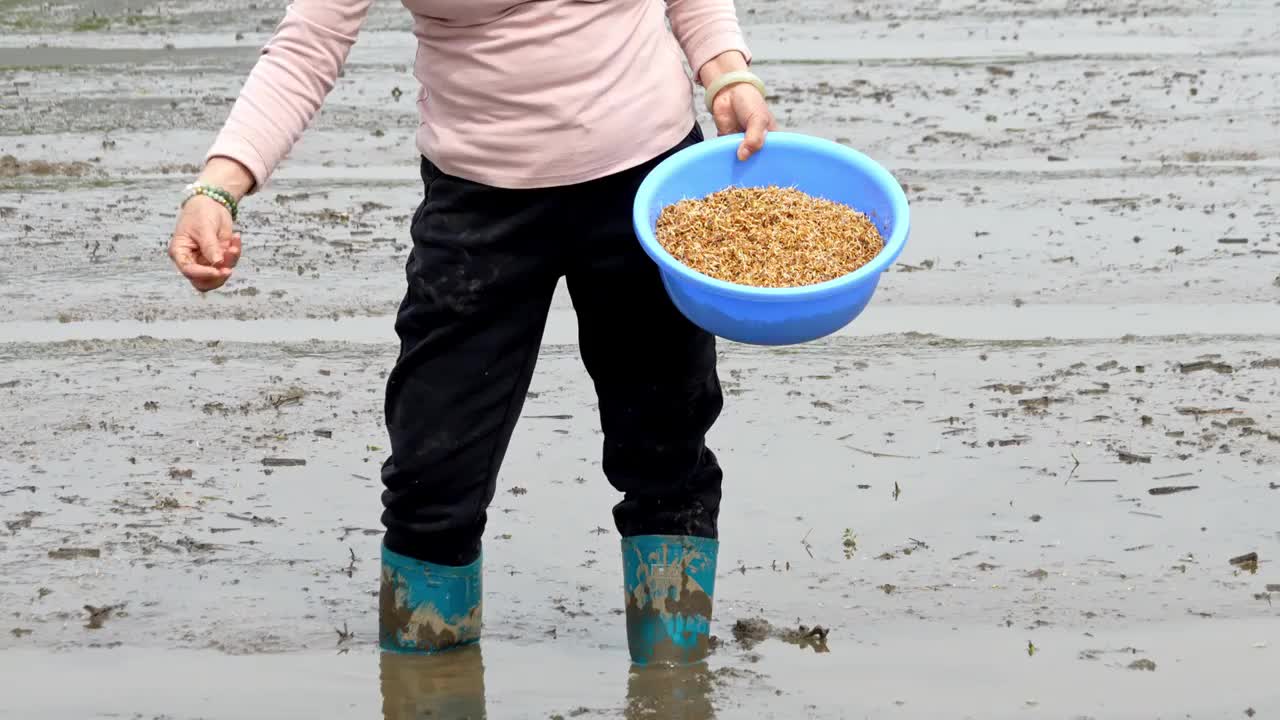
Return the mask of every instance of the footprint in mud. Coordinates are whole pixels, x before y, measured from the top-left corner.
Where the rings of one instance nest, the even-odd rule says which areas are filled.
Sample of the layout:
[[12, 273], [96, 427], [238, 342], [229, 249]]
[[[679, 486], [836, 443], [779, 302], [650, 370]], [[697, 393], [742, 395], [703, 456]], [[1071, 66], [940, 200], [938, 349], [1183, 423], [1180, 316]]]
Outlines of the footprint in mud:
[[779, 628], [763, 618], [739, 619], [732, 628], [732, 633], [736, 641], [748, 651], [766, 640], [774, 639], [806, 649], [811, 649], [816, 653], [830, 652], [826, 642], [830, 630], [820, 625], [811, 626], [799, 625], [795, 628]]

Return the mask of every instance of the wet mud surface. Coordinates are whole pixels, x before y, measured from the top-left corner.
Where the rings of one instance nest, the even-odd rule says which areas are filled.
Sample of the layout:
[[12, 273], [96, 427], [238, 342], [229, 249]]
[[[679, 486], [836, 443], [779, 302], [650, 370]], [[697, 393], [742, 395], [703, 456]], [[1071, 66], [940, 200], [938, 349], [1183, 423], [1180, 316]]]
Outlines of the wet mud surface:
[[[782, 717], [819, 699], [831, 718], [864, 711], [921, 713], [942, 700], [912, 684], [980, 661], [988, 673], [952, 687], [946, 707], [1016, 714], [1032, 699], [1049, 708], [1110, 717], [1199, 704], [1215, 717], [1223, 702], [1181, 687], [1208, 677], [1261, 708], [1276, 702], [1270, 676], [1280, 632], [1274, 596], [1280, 416], [1276, 411], [1280, 338], [1148, 338], [1123, 341], [1011, 343], [889, 336], [777, 353], [727, 346], [722, 363], [733, 408], [712, 439], [739, 489], [726, 497], [711, 665], [715, 717], [746, 717], [762, 706]], [[332, 655], [324, 671], [350, 684], [351, 702], [373, 702], [376, 682], [361, 686], [350, 674], [374, 672], [378, 583], [377, 468], [381, 455], [379, 386], [394, 347], [322, 343], [272, 345], [136, 340], [5, 346], [2, 453], [3, 555], [0, 603], [10, 609], [0, 659], [7, 673], [33, 673], [29, 688], [66, 678], [60, 664], [111, 652], [138, 666], [184, 663], [214, 677], [246, 673], [231, 658], [269, 656], [283, 688]], [[598, 437], [589, 387], [572, 346], [548, 346], [487, 533], [485, 679], [492, 714], [515, 708], [563, 712], [584, 704], [600, 717], [625, 717], [626, 648], [619, 553], [607, 515], [614, 499], [596, 460]], [[538, 691], [524, 697], [519, 661], [549, 668]], [[1085, 695], [1055, 695], [1070, 678], [1098, 680]], [[48, 708], [49, 696], [17, 690], [21, 709]], [[853, 673], [870, 687], [850, 698], [840, 674]], [[1188, 364], [1210, 357], [1232, 371], [1187, 371]], [[800, 626], [822, 626], [821, 649], [802, 641]], [[1155, 672], [1134, 677], [1127, 666], [1142, 658], [1158, 664]], [[179, 713], [140, 695], [131, 709]], [[606, 667], [615, 670], [597, 686], [585, 680]], [[1168, 495], [1150, 492], [1171, 485], [1197, 488]], [[149, 675], [113, 679], [128, 687]], [[271, 685], [257, 691], [270, 708]]]
[[1280, 568], [1280, 234], [1280, 30], [1272, 3], [877, 2], [739, 2], [782, 125], [850, 143], [884, 162], [908, 185], [914, 236], [865, 317], [840, 336], [789, 351], [722, 345], [727, 411], [710, 439], [727, 471], [710, 661], [703, 670], [634, 672], [628, 667], [620, 554], [609, 511], [616, 498], [601, 474], [594, 397], [578, 359], [568, 298], [558, 299], [524, 418], [512, 444], [486, 536], [485, 641], [456, 655], [380, 661], [376, 648], [383, 383], [395, 352], [390, 315], [400, 297], [409, 218], [418, 199], [410, 101], [412, 42], [400, 3], [380, 2], [323, 114], [272, 184], [245, 206], [245, 260], [226, 291], [200, 298], [182, 285], [163, 255], [175, 203], [282, 8], [273, 3], [38, 3], [0, 1], [0, 450], [0, 718], [481, 717], [521, 718], [1272, 717], [1280, 714]]

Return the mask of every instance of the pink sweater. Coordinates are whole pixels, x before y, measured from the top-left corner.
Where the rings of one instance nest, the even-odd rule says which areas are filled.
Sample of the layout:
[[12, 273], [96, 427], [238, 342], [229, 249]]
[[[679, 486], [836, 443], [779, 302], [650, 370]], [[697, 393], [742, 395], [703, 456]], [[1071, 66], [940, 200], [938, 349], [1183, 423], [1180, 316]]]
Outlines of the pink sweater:
[[[565, 185], [601, 177], [647, 161], [678, 143], [693, 128], [692, 85], [682, 64], [681, 49], [694, 71], [723, 51], [738, 50], [749, 59], [732, 0], [664, 0], [639, 0], [402, 0], [413, 16], [417, 48], [415, 74], [421, 85], [417, 100], [421, 123], [417, 133], [417, 149], [447, 173], [492, 186], [519, 188]], [[335, 82], [366, 17], [371, 0], [294, 0], [250, 75], [226, 123], [207, 155], [229, 157], [249, 168], [260, 189], [311, 122]]]

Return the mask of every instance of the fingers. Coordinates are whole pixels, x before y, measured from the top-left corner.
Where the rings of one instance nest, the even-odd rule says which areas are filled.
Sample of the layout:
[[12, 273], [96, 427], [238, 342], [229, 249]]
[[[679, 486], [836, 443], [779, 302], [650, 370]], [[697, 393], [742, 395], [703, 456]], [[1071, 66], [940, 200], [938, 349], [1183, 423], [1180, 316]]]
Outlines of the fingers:
[[727, 87], [713, 104], [714, 109], [713, 118], [720, 135], [744, 133], [744, 138], [737, 149], [737, 156], [740, 161], [745, 161], [763, 148], [767, 133], [777, 129], [776, 119], [770, 111], [766, 99], [752, 86], [743, 84]]
[[216, 233], [208, 232], [201, 233], [196, 233], [194, 238], [198, 246], [199, 252], [210, 264], [216, 267], [224, 265], [224, 256], [223, 243]]
[[718, 135], [728, 135], [740, 132], [742, 128], [739, 124], [737, 117], [732, 105], [728, 103], [717, 103], [716, 110], [713, 114], [713, 120], [717, 130]]
[[202, 262], [203, 258], [197, 257], [190, 246], [185, 243], [175, 243], [170, 253], [174, 263], [182, 274], [190, 280], [205, 280], [224, 279], [231, 274], [231, 267], [218, 267]]
[[231, 274], [234, 262], [238, 261], [240, 250], [238, 241], [233, 243], [221, 255], [224, 264], [220, 266], [210, 262], [201, 247], [200, 243], [187, 234], [179, 233], [171, 240], [169, 254], [174, 264], [182, 275], [198, 290], [203, 292], [215, 289], [223, 285]]
[[242, 246], [240, 233], [233, 233], [224, 245], [224, 258], [222, 264], [218, 267], [223, 267], [229, 269], [236, 267], [242, 255]]
[[762, 111], [754, 113], [747, 118], [746, 125], [745, 137], [738, 150], [738, 159], [744, 161], [763, 148], [767, 131], [769, 130], [772, 118], [766, 109]]
[[191, 285], [198, 291], [203, 293], [217, 289], [225, 284], [227, 278], [221, 278], [210, 280], [190, 280]]
[[229, 278], [231, 273], [230, 269], [211, 268], [196, 266], [194, 272], [182, 271], [194, 288], [202, 292], [206, 292], [217, 289], [225, 284]]
[[204, 203], [202, 198], [194, 198], [181, 213], [169, 247], [169, 254], [176, 268], [198, 290], [206, 292], [224, 285], [242, 256], [242, 243], [240, 234], [234, 231], [230, 218], [223, 207]]

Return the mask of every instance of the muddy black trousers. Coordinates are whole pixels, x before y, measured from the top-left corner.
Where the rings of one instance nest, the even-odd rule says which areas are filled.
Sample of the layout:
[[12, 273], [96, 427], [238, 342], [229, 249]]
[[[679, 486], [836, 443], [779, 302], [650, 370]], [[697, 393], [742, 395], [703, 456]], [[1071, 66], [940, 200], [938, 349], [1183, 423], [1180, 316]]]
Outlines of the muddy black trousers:
[[[642, 252], [631, 225], [632, 200], [643, 178], [666, 154], [644, 165], [597, 180], [555, 188], [519, 190], [494, 188], [445, 174], [425, 158], [422, 163], [424, 198], [412, 221], [412, 247], [407, 264], [407, 290], [395, 321], [401, 351], [386, 384], [385, 412], [391, 452], [382, 469], [385, 545], [394, 552], [437, 564], [464, 565], [477, 558], [500, 467], [530, 384], [554, 290], [563, 276], [578, 319], [580, 355], [596, 389], [603, 440], [602, 468], [609, 482], [623, 495], [613, 514], [621, 535], [677, 534], [716, 538], [722, 472], [704, 437], [722, 410], [723, 398], [717, 373], [715, 338], [683, 318], [666, 295], [654, 263]], [[698, 128], [669, 153], [703, 139]]]

